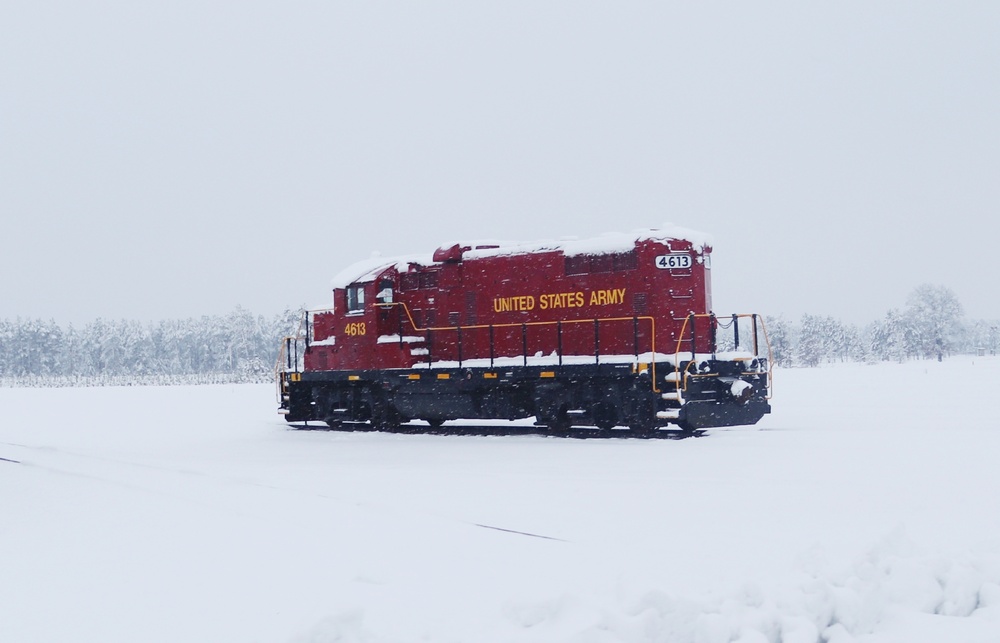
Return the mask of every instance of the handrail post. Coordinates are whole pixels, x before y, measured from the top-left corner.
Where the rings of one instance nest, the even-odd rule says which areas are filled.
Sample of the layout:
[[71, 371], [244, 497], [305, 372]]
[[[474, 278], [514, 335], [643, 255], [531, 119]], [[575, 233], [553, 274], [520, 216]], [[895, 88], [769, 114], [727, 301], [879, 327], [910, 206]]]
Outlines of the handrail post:
[[521, 324], [522, 338], [522, 345], [523, 365], [526, 366], [527, 364], [527, 346], [526, 327], [526, 323], [522, 322]]
[[561, 366], [563, 362], [562, 337], [562, 321], [557, 319], [557, 346], [558, 364]]
[[594, 335], [595, 357], [595, 364], [600, 365], [599, 357], [600, 359], [599, 333], [599, 319], [595, 318], [594, 321]]
[[709, 336], [712, 360], [716, 360], [718, 324], [718, 320], [714, 313], [709, 313]]
[[458, 367], [461, 368], [462, 366], [463, 357], [462, 352], [462, 328], [459, 324], [457, 327], [457, 345]]
[[691, 352], [692, 356], [691, 361], [695, 362], [697, 358], [696, 355], [696, 330], [695, 317], [694, 313], [689, 313], [689, 318], [691, 329]]
[[634, 349], [635, 356], [637, 361], [639, 357], [639, 340], [638, 321], [638, 317], [634, 315], [633, 320]]
[[739, 351], [739, 322], [738, 315], [734, 313], [732, 316], [732, 321], [734, 328], [734, 351]]
[[494, 336], [494, 328], [493, 324], [489, 324], [489, 334], [490, 356], [490, 368], [492, 369], [494, 366], [494, 357], [495, 353]]
[[403, 336], [402, 305], [396, 305], [395, 307], [397, 311], [397, 323], [398, 327], [399, 343], [400, 349], [402, 349], [404, 345]]
[[755, 312], [752, 316], [752, 333], [754, 352], [754, 358], [759, 354], [758, 340], [757, 319], [758, 316]]

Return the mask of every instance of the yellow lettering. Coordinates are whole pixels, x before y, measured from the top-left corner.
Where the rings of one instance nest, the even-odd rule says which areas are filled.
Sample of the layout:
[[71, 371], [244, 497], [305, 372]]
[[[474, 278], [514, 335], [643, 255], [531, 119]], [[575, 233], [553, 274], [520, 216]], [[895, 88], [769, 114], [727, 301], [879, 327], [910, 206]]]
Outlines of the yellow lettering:
[[529, 311], [534, 309], [535, 305], [535, 297], [530, 294], [525, 296], [521, 296], [494, 298], [493, 303], [493, 308], [496, 313], [516, 311]]
[[366, 323], [361, 322], [359, 323], [348, 323], [345, 328], [345, 335], [352, 337], [357, 336], [362, 336], [366, 334]]
[[509, 297], [498, 297], [493, 299], [493, 310], [497, 313], [519, 311], [530, 311], [535, 309], [536, 305], [542, 310], [589, 306], [602, 306], [623, 304], [625, 300], [626, 288], [591, 290], [589, 294], [582, 291], [570, 292], [546, 293], [538, 295], [521, 295]]
[[[594, 306], [604, 306], [624, 303], [625, 297], [626, 289], [622, 288], [616, 289], [603, 289], [590, 292], [589, 301], [589, 305]], [[575, 305], [582, 306], [584, 301], [584, 296], [582, 292], [570, 293], [576, 302]]]
[[[544, 310], [571, 307], [579, 307], [584, 305], [584, 293], [580, 292], [563, 292], [559, 293], [547, 293], [539, 296], [539, 307]], [[532, 309], [532, 304], [529, 303], [528, 310]]]
[[598, 290], [591, 293], [590, 305], [606, 305], [606, 291], [602, 290]]

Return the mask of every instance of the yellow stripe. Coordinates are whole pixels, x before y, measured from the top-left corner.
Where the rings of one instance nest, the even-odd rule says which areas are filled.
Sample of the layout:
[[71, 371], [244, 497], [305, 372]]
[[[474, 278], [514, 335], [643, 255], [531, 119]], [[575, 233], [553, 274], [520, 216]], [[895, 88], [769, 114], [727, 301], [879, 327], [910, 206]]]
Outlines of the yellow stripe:
[[450, 379], [450, 374], [446, 373], [441, 373], [437, 374], [437, 379], [443, 380], [448, 379]]
[[490, 373], [488, 372], [483, 374], [483, 377], [487, 379], [495, 379], [498, 377], [496, 373]]
[[419, 374], [410, 374], [406, 377], [411, 380], [417, 380], [421, 379], [421, 375]]
[[348, 379], [353, 381], [356, 380], [360, 380], [360, 376], [356, 375], [349, 375]]
[[545, 378], [554, 378], [555, 376], [555, 372], [551, 371], [544, 371], [540, 373], [540, 377]]

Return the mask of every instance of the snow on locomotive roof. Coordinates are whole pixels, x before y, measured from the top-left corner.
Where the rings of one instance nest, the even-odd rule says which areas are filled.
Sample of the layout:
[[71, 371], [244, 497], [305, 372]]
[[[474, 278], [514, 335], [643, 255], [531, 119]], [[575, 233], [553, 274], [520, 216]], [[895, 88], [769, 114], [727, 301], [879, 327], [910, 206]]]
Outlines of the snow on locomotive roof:
[[[567, 256], [609, 254], [630, 250], [637, 242], [649, 240], [684, 240], [690, 242], [695, 249], [701, 250], [712, 245], [712, 238], [709, 234], [669, 224], [665, 224], [659, 228], [628, 233], [607, 233], [599, 237], [587, 239], [567, 239], [555, 241], [517, 242], [481, 241], [442, 244], [442, 249], [454, 245], [472, 248], [461, 255], [467, 259], [561, 251]], [[372, 281], [383, 271], [393, 266], [400, 272], [406, 272], [410, 264], [434, 265], [433, 254], [425, 253], [387, 258], [375, 256], [348, 266], [332, 279], [332, 288], [343, 288], [353, 283]]]
[[394, 266], [401, 272], [406, 272], [409, 264], [414, 263], [424, 265], [430, 265], [434, 263], [430, 253], [419, 254], [393, 257], [389, 258], [377, 256], [351, 264], [332, 278], [332, 288], [343, 288], [352, 283], [371, 281], [389, 267]]
[[561, 251], [567, 256], [609, 254], [627, 251], [633, 248], [636, 242], [650, 240], [687, 240], [697, 249], [712, 245], [712, 238], [709, 234], [667, 224], [659, 228], [639, 231], [631, 233], [607, 233], [597, 238], [501, 244], [497, 247], [477, 247], [485, 244], [481, 242], [474, 244], [463, 244], [474, 247], [463, 255], [464, 258], [479, 258], [495, 256]]

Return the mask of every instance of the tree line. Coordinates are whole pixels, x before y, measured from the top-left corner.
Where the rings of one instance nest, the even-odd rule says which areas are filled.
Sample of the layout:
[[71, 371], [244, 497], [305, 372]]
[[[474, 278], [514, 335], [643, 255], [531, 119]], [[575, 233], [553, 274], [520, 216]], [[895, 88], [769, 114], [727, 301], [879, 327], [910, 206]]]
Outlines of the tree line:
[[291, 309], [267, 318], [238, 307], [229, 314], [143, 324], [139, 321], [98, 319], [80, 328], [59, 325], [53, 320], [28, 319], [0, 320], [0, 385], [86, 385], [152, 383], [257, 382], [270, 381], [281, 338], [294, 332], [298, 327], [301, 311]]
[[961, 304], [955, 294], [944, 286], [924, 284], [913, 290], [902, 308], [888, 310], [882, 318], [863, 326], [845, 323], [830, 316], [804, 314], [797, 324], [781, 317], [765, 318], [775, 364], [783, 366], [817, 366], [822, 363], [851, 361], [855, 362], [902, 361], [913, 359], [937, 359], [956, 354], [995, 354], [1000, 347], [1000, 320], [966, 320]]
[[[270, 381], [281, 338], [296, 331], [303, 311], [290, 309], [270, 317], [253, 314], [239, 306], [229, 314], [143, 324], [133, 320], [96, 320], [80, 328], [37, 319], [0, 320], [0, 385], [50, 386], [254, 382]], [[962, 306], [952, 291], [944, 287], [924, 284], [913, 290], [903, 308], [888, 310], [882, 318], [863, 326], [845, 323], [830, 316], [805, 314], [796, 324], [779, 316], [765, 318], [775, 364], [782, 366], [814, 366], [830, 362], [865, 362], [939, 359], [952, 354], [986, 352], [995, 354], [1000, 346], [1000, 321], [966, 320]]]

